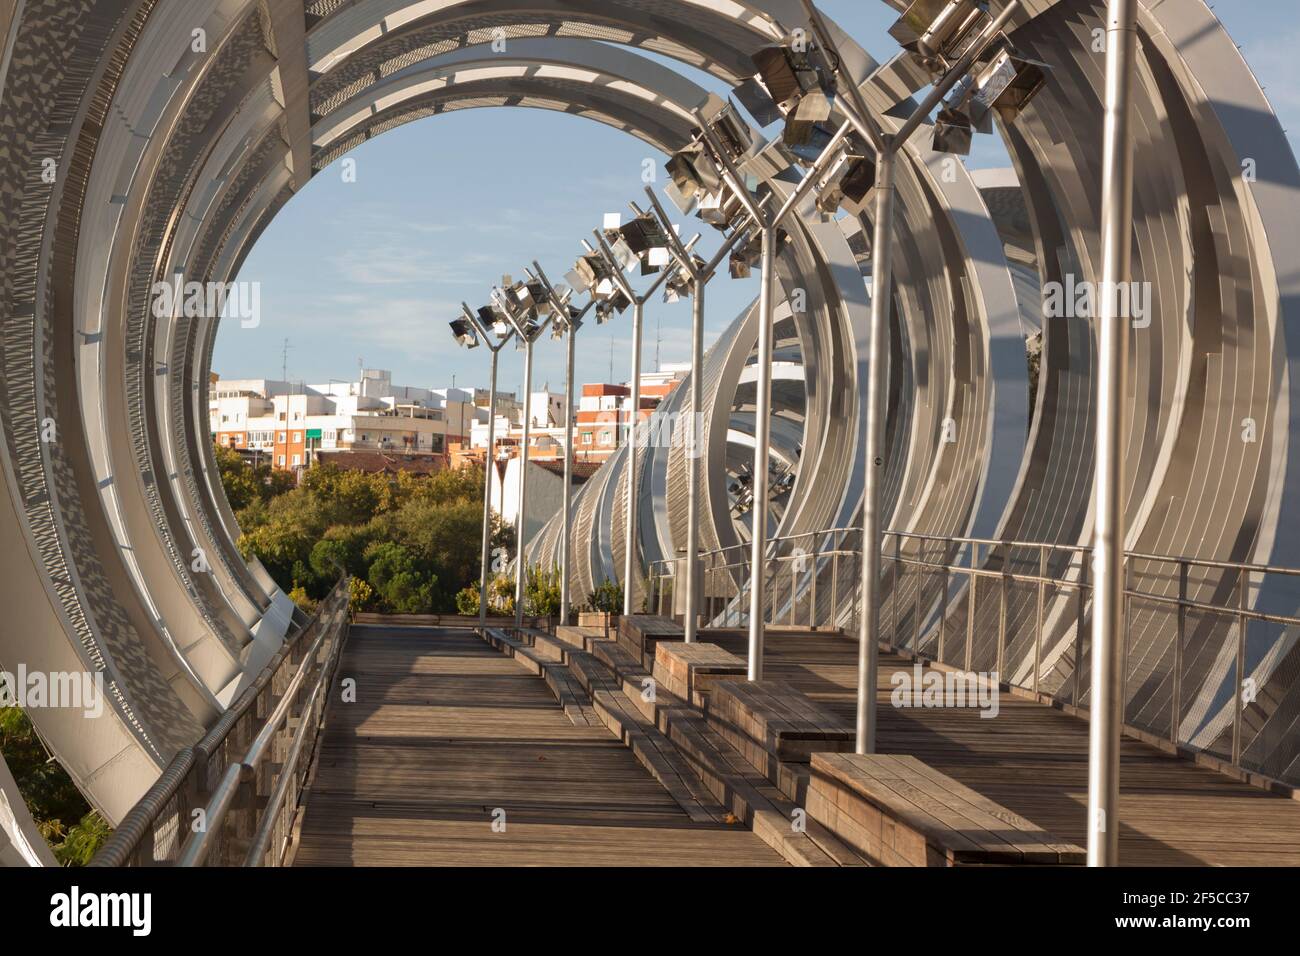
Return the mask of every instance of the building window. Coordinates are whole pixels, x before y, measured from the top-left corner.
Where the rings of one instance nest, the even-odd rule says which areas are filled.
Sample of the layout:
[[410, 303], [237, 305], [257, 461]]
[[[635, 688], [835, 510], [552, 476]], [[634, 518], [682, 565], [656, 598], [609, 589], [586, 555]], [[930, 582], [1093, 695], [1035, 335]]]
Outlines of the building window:
[[591, 432], [582, 432], [582, 443], [587, 445], [592, 444], [592, 439], [593, 437]]
[[301, 463], [300, 455], [294, 454], [292, 457], [292, 467], [298, 467]]
[[278, 466], [283, 467], [285, 463], [285, 455], [280, 455], [277, 459]]
[[278, 436], [278, 442], [285, 443], [286, 439], [286, 432], [280, 432]]
[[292, 441], [296, 443], [302, 440], [302, 432], [294, 432]]

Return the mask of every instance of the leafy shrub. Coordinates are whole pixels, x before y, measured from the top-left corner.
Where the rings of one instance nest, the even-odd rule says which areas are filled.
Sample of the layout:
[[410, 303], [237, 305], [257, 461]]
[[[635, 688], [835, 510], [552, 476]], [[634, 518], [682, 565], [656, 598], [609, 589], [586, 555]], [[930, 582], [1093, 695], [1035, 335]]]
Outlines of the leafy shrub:
[[512, 614], [514, 610], [514, 581], [507, 575], [502, 574], [497, 576], [490, 584], [489, 595], [490, 606], [488, 610], [501, 614]]
[[530, 615], [540, 617], [552, 616], [559, 613], [561, 600], [561, 575], [559, 569], [554, 565], [548, 570], [536, 565], [527, 567], [525, 582], [525, 607]]
[[590, 612], [618, 613], [622, 612], [624, 597], [622, 587], [616, 582], [606, 578], [589, 595], [584, 610]]
[[476, 585], [470, 585], [456, 593], [456, 605], [458, 613], [467, 616], [474, 616], [479, 613], [480, 605], [480, 588]]
[[373, 604], [375, 597], [373, 588], [363, 579], [353, 576], [349, 581], [349, 615], [354, 615], [359, 611], [370, 610]]

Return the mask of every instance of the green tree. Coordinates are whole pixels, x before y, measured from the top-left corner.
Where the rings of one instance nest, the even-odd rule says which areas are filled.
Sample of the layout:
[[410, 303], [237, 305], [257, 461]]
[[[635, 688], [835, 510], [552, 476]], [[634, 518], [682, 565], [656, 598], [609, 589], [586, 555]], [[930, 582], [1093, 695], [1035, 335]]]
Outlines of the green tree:
[[369, 565], [367, 579], [379, 597], [384, 609], [391, 613], [429, 613], [432, 609], [436, 579], [422, 572], [412, 555], [400, 545], [390, 541], [376, 542], [365, 552]]
[[0, 707], [0, 749], [33, 818], [58, 859], [66, 865], [82, 865], [89, 861], [111, 832], [104, 820], [94, 813], [65, 770], [47, 751], [25, 713], [17, 707]]

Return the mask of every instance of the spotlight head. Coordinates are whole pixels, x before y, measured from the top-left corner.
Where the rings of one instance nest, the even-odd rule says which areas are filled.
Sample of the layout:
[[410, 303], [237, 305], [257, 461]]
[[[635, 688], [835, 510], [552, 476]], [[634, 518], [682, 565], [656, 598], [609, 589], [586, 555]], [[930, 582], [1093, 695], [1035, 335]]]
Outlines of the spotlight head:
[[935, 74], [941, 73], [957, 60], [990, 21], [987, 0], [913, 0], [898, 20], [889, 28], [889, 33], [928, 70]]
[[640, 264], [639, 258], [627, 242], [618, 232], [607, 234], [609, 250], [614, 260], [625, 273]]
[[788, 114], [783, 134], [783, 142], [790, 146], [807, 146], [816, 134], [816, 130], [830, 119], [832, 107], [831, 99], [820, 90], [815, 90], [801, 97], [793, 110]]
[[720, 189], [717, 193], [706, 195], [700, 202], [696, 213], [700, 219], [720, 230], [726, 229], [743, 212], [743, 206], [739, 198], [726, 189]]
[[[785, 143], [783, 137], [783, 143], [786, 147], [788, 153], [793, 160], [807, 166], [813, 165], [825, 150], [833, 138], [834, 132], [824, 123], [814, 123], [805, 135], [801, 130], [796, 138], [805, 138], [804, 142]], [[788, 123], [786, 129], [791, 130]]]
[[695, 200], [701, 196], [721, 189], [723, 182], [721, 171], [707, 151], [703, 143], [696, 141], [673, 154], [664, 166], [672, 181], [672, 190], [667, 194], [683, 213], [689, 212]]
[[458, 344], [467, 349], [473, 349], [479, 345], [478, 336], [468, 320], [464, 318], [456, 318], [449, 323], [452, 333]]
[[758, 77], [752, 77], [732, 89], [733, 93], [739, 102], [761, 127], [767, 127], [783, 118], [783, 114], [763, 83]]
[[752, 244], [733, 250], [729, 256], [729, 276], [734, 279], [745, 279], [751, 276], [753, 266], [757, 260], [753, 252]]
[[1050, 68], [1047, 64], [1017, 55], [1010, 48], [1004, 48], [986, 65], [975, 74], [971, 91], [969, 113], [974, 123], [984, 132], [991, 132], [991, 113], [995, 111], [1005, 124], [1013, 122], [1044, 85]]
[[973, 131], [970, 118], [962, 112], [952, 109], [944, 108], [938, 113], [934, 126], [932, 149], [937, 152], [961, 155], [969, 155], [971, 148]]
[[841, 206], [853, 213], [860, 214], [865, 210], [865, 200], [875, 181], [875, 163], [856, 142], [850, 141], [839, 154], [819, 183], [816, 204], [823, 216], [833, 216]]
[[756, 78], [781, 112], [786, 115], [796, 106], [800, 98], [815, 91], [828, 95], [834, 88], [827, 73], [806, 48], [799, 49], [786, 45], [775, 45], [762, 48], [751, 57], [758, 73]]
[[668, 240], [657, 219], [652, 214], [644, 214], [619, 227], [618, 233], [635, 255], [642, 256], [654, 250], [667, 248]]
[[700, 114], [719, 140], [733, 162], [739, 163], [748, 155], [755, 145], [749, 127], [737, 114], [733, 105], [715, 94], [709, 93], [700, 109]]
[[742, 279], [749, 278], [752, 274], [752, 265], [746, 258], [738, 253], [733, 252], [729, 258], [729, 274], [732, 279]]
[[574, 288], [595, 293], [599, 285], [604, 281], [612, 279], [612, 272], [603, 257], [597, 253], [589, 253], [577, 259], [574, 269], [565, 276]]
[[543, 316], [550, 315], [552, 311], [552, 305], [545, 285], [538, 280], [527, 282], [525, 287], [529, 298], [534, 305], [538, 313]]

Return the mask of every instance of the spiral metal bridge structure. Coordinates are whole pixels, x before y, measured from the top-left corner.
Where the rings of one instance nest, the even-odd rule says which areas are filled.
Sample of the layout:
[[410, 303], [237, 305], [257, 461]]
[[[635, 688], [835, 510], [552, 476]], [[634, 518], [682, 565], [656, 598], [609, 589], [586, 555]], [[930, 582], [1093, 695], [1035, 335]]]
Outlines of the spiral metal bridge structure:
[[[793, 0], [0, 0], [0, 425], [1, 665], [102, 674], [109, 701], [99, 717], [34, 709], [40, 735], [97, 808], [117, 823], [176, 755], [203, 736], [305, 620], [262, 568], [237, 553], [238, 525], [216, 478], [206, 401], [216, 319], [153, 313], [149, 291], [159, 281], [229, 282], [275, 213], [316, 174], [363, 142], [405, 123], [471, 107], [523, 107], [567, 112], [624, 130], [667, 154], [688, 144], [705, 91], [669, 61], [737, 87], [754, 72], [751, 55], [807, 23]], [[1203, 0], [1145, 0], [1140, 13], [1133, 273], [1150, 291], [1149, 325], [1132, 329], [1127, 455], [1129, 547], [1145, 592], [1227, 607], [1243, 592], [1250, 611], [1282, 618], [1300, 613], [1300, 590], [1292, 578], [1239, 567], [1300, 568], [1300, 409], [1300, 174], [1282, 129], [1244, 60]], [[1025, 0], [1006, 29], [1019, 51], [1052, 67], [1047, 86], [1002, 134], [1015, 169], [1000, 181], [980, 180], [916, 135], [902, 151], [889, 332], [886, 527], [941, 542], [925, 560], [957, 562], [968, 539], [1015, 542], [982, 552], [980, 563], [998, 572], [1041, 562], [1035, 543], [1084, 547], [1090, 538], [1097, 335], [1088, 315], [1042, 315], [1045, 285], [1098, 281], [1104, 54], [1093, 43], [1105, 9], [1101, 0]], [[743, 508], [733, 490], [753, 457], [757, 308], [746, 309], [715, 341], [702, 368], [704, 406], [689, 409], [689, 388], [678, 387], [660, 411], [701, 416], [704, 425], [701, 548], [738, 549], [763, 513], [779, 560], [784, 538], [861, 525], [871, 244], [869, 215], [819, 216], [810, 199], [791, 223], [778, 263], [770, 501]], [[684, 546], [686, 449], [671, 442], [640, 455], [638, 540], [625, 541], [626, 446], [575, 497], [574, 594], [619, 577], [629, 545], [647, 574]], [[1171, 614], [1133, 607], [1126, 714], [1169, 722], [1174, 698], [1171, 642], [1184, 633], [1178, 725], [1184, 738], [1211, 749], [1230, 724], [1234, 619], [1206, 613], [1175, 630]], [[1300, 659], [1292, 625], [1251, 628], [1243, 665], [1259, 689], [1249, 706], [1241, 761], [1276, 778], [1295, 779]], [[934, 575], [886, 579], [887, 596], [924, 641], [953, 622], [1003, 613], [1010, 635], [1034, 617], [1033, 595], [1013, 591], [1002, 607]], [[898, 109], [931, 81], [906, 55], [879, 64], [833, 24], [829, 25], [879, 129], [898, 129]], [[1043, 647], [1010, 643], [1004, 669], [1061, 687], [1077, 668], [1075, 635], [1085, 620], [1064, 594], [1049, 598]], [[798, 173], [776, 135], [743, 168], [780, 198], [793, 190]], [[805, 601], [830, 565], [815, 558], [800, 585], [771, 592], [773, 619]], [[531, 563], [558, 560], [558, 519], [529, 544]], [[1087, 564], [1053, 550], [1045, 572], [1064, 581], [1087, 574]], [[1032, 391], [1025, 336], [1041, 329], [1041, 364]], [[812, 624], [836, 625], [854, 611], [822, 600]], [[1206, 561], [1181, 583], [1160, 555]]]

